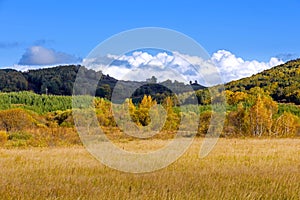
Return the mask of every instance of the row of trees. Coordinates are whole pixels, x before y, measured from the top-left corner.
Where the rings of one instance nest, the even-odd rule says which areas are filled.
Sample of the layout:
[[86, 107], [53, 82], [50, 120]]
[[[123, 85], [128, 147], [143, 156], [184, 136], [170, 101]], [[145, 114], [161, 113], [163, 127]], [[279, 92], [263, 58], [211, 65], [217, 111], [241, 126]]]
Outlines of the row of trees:
[[299, 134], [300, 126], [299, 117], [291, 113], [285, 111], [281, 114], [278, 114], [278, 104], [268, 97], [259, 95], [255, 101], [254, 105], [248, 108], [244, 107], [242, 103], [238, 104], [236, 111], [232, 111], [228, 113], [226, 120], [224, 131], [225, 134], [235, 136], [235, 135], [244, 136], [284, 136], [286, 137], [291, 136], [295, 136]]
[[[248, 94], [241, 92], [237, 92], [225, 91], [228, 100], [227, 107], [229, 108], [226, 113], [226, 117], [223, 129], [223, 136], [278, 136], [283, 137], [296, 136], [299, 134], [300, 126], [299, 116], [292, 112], [299, 113], [300, 109], [296, 106], [292, 105], [283, 107], [262, 91], [258, 89], [253, 95]], [[186, 113], [182, 107], [178, 106], [174, 106], [174, 100], [170, 97], [166, 98], [162, 104], [159, 104], [150, 96], [145, 95], [139, 104], [134, 104], [130, 98], [122, 105], [115, 107], [109, 101], [102, 99], [96, 100], [96, 111], [98, 120], [102, 126], [118, 127], [122, 129], [122, 122], [127, 120], [131, 121], [141, 128], [149, 126], [150, 130], [160, 127], [164, 131], [177, 131], [180, 125], [188, 127], [197, 121], [198, 125], [198, 135], [204, 136], [207, 132], [210, 126], [211, 116], [214, 114], [210, 106], [199, 106], [199, 111]], [[184, 117], [188, 117], [188, 120], [185, 119], [185, 124], [179, 124]], [[126, 117], [127, 112], [130, 118]], [[116, 117], [119, 121], [115, 121]], [[163, 122], [165, 124], [159, 124]]]
[[[97, 123], [103, 127], [117, 127], [120, 129], [132, 128], [143, 129], [147, 126], [151, 130], [174, 131], [178, 130], [179, 126], [183, 126], [188, 127], [195, 123], [198, 123], [198, 135], [205, 135], [210, 126], [210, 120], [213, 113], [211, 106], [200, 106], [194, 110], [184, 111], [187, 105], [179, 106], [175, 97], [167, 97], [160, 105], [150, 96], [145, 95], [139, 104], [134, 104], [132, 99], [128, 99], [122, 104], [113, 104], [105, 98], [94, 98], [93, 103], [97, 119]], [[295, 105], [279, 104], [259, 88], [252, 88], [251, 93], [224, 91], [227, 101], [227, 105], [226, 118], [223, 130], [223, 136], [294, 136], [298, 135], [300, 124], [299, 120], [300, 108]], [[7, 103], [1, 104], [0, 119], [0, 130], [8, 132], [19, 131], [23, 129], [60, 127], [74, 127], [74, 123], [72, 113], [72, 97], [38, 95], [31, 93], [23, 93], [5, 93], [0, 94], [0, 101]], [[90, 101], [83, 96], [79, 101], [85, 102]], [[179, 123], [184, 119], [184, 124]], [[10, 101], [11, 105], [5, 105]]]
[[44, 95], [40, 95], [30, 92], [13, 92], [9, 93], [0, 93], [0, 110], [8, 109], [18, 107], [18, 108], [22, 108], [27, 110], [31, 110], [39, 114], [46, 114], [44, 113], [60, 110], [64, 110], [71, 109], [72, 107], [72, 97], [70, 96], [66, 96]]

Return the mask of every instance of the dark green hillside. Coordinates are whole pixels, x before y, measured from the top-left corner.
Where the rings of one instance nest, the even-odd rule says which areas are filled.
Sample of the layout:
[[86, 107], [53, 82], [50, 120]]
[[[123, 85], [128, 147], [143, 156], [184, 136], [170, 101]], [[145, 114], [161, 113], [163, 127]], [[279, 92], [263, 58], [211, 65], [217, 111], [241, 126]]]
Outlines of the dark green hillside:
[[[44, 69], [30, 70], [26, 72], [22, 72], [11, 69], [0, 69], [0, 92], [32, 91], [38, 94], [71, 95], [73, 91], [73, 85], [78, 71], [81, 66], [77, 65], [69, 65]], [[260, 87], [275, 100], [278, 102], [300, 104], [300, 59], [291, 61], [247, 78], [230, 82], [225, 85], [225, 89], [235, 92], [238, 91], [249, 93], [251, 88]], [[207, 104], [210, 100], [208, 92], [203, 86], [199, 85], [175, 82], [168, 80], [158, 84], [147, 80], [144, 82], [120, 81], [121, 87], [130, 90], [130, 88], [137, 88], [132, 97], [135, 101], [140, 101], [145, 94], [150, 95], [159, 102], [167, 96], [172, 95], [170, 89], [175, 88], [180, 93], [187, 92], [191, 85], [194, 90], [200, 89], [197, 94], [200, 104]], [[91, 84], [97, 84], [99, 75], [101, 77], [96, 90], [96, 96], [110, 99], [114, 88], [118, 80], [105, 74], [101, 76], [101, 72], [96, 72], [93, 70], [82, 68], [84, 81], [89, 80], [88, 83], [84, 82], [84, 87], [79, 87], [83, 90], [77, 93], [84, 94], [94, 95], [95, 91], [86, 91], [86, 88], [90, 88]]]
[[[102, 73], [83, 67], [80, 69], [82, 79], [77, 79], [80, 86], [76, 88], [76, 94], [85, 95], [89, 95], [111, 99], [112, 93], [117, 82], [119, 83], [119, 89], [122, 89], [122, 93], [127, 97], [128, 93], [127, 91], [135, 91], [132, 97], [135, 103], [140, 102], [144, 95], [150, 95], [159, 102], [162, 102], [165, 97], [171, 95], [173, 88], [178, 93], [184, 93], [192, 89], [196, 90], [206, 88], [196, 83], [191, 84], [168, 80], [158, 84], [156, 82], [157, 80], [154, 76], [148, 80], [143, 82], [131, 81], [120, 81], [108, 75], [102, 75]], [[80, 65], [69, 65], [65, 66], [59, 66], [51, 68], [39, 69], [22, 72], [11, 69], [0, 69], [0, 92], [8, 92], [31, 91], [38, 94], [45, 94], [69, 96], [73, 94], [73, 88]], [[93, 88], [97, 85], [96, 92]], [[123, 96], [119, 97], [123, 99]]]
[[77, 66], [59, 66], [61, 67], [56, 67], [52, 68], [36, 70], [30, 70], [22, 74], [25, 76], [28, 82], [28, 89], [33, 91], [36, 93], [44, 94], [46, 93], [60, 95], [71, 95], [72, 93], [73, 83], [76, 77], [76, 73], [78, 72], [79, 67]]
[[0, 90], [4, 92], [19, 91], [28, 90], [28, 82], [21, 72], [11, 69], [3, 69], [1, 70], [0, 71]]
[[286, 63], [264, 71], [258, 74], [252, 76], [248, 78], [244, 78], [239, 80], [230, 82], [225, 85], [225, 88], [234, 92], [237, 91], [241, 91], [246, 92], [255, 87], [259, 87], [263, 89], [267, 93], [275, 100], [279, 102], [284, 102], [291, 103], [300, 104], [300, 59], [296, 59], [298, 60], [293, 60]]
[[[73, 89], [73, 85], [78, 71], [81, 66], [77, 65], [70, 65], [66, 66], [59, 66], [51, 68], [40, 69], [34, 70], [30, 70], [26, 72], [22, 72], [11, 69], [0, 69], [0, 91], [5, 92], [30, 91], [32, 91], [38, 94], [68, 95], [72, 95]], [[93, 70], [82, 68], [83, 76], [85, 79], [89, 80], [86, 84], [86, 88], [90, 88], [89, 84], [91, 84], [98, 81], [99, 77], [101, 76], [101, 80], [98, 85], [97, 90], [97, 94], [104, 97], [110, 93], [110, 90], [105, 90], [105, 88], [113, 88], [117, 80], [111, 77], [104, 75], [102, 77], [100, 72], [96, 72]], [[86, 90], [85, 93], [89, 94]]]

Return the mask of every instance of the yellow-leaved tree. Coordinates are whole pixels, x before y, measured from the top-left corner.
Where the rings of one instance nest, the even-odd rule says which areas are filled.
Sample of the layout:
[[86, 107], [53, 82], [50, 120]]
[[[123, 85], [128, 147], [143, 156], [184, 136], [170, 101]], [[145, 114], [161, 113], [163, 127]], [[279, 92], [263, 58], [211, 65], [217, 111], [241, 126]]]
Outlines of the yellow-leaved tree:
[[275, 120], [274, 127], [274, 135], [283, 137], [294, 136], [295, 136], [297, 131], [298, 125], [298, 117], [288, 112], [284, 112], [279, 118]]
[[179, 128], [180, 120], [180, 116], [176, 113], [174, 111], [173, 101], [171, 97], [167, 97], [164, 101], [163, 105], [166, 111], [167, 118], [166, 119], [164, 127], [165, 130], [174, 131], [175, 131]]
[[259, 93], [254, 104], [250, 109], [249, 113], [250, 123], [250, 130], [253, 136], [271, 135], [272, 133], [272, 129], [273, 115], [278, 112], [276, 111], [278, 110], [277, 103], [273, 101], [270, 97], [265, 96], [261, 96]]
[[[144, 95], [144, 96], [141, 102], [138, 107], [138, 109], [133, 108], [133, 106], [130, 106], [129, 109], [131, 113], [134, 113], [133, 116], [133, 121], [134, 121], [140, 126], [146, 126], [150, 124], [151, 120], [149, 112], [151, 107], [158, 104], [157, 103], [155, 100], [154, 101], [150, 95]], [[134, 112], [133, 111], [134, 109]]]

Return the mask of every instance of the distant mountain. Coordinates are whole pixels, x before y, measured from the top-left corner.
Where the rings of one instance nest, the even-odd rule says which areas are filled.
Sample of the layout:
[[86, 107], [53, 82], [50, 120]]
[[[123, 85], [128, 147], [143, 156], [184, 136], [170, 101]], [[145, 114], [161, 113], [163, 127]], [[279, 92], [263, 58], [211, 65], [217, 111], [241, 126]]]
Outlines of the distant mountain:
[[251, 88], [255, 87], [259, 87], [263, 89], [267, 93], [275, 100], [279, 102], [284, 102], [291, 103], [300, 104], [300, 59], [296, 59], [298, 60], [293, 60], [281, 65], [272, 68], [247, 78], [245, 78], [235, 81], [230, 82], [225, 85], [225, 89], [233, 91], [241, 91], [248, 92]]

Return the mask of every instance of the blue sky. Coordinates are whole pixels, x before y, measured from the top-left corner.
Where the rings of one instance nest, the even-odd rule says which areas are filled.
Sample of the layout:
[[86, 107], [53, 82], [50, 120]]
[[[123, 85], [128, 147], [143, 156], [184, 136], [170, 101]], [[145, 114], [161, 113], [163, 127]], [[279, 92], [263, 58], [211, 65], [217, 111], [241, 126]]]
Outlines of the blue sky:
[[151, 26], [169, 28], [183, 33], [193, 38], [205, 48], [211, 55], [219, 50], [226, 50], [246, 60], [255, 60], [267, 62], [272, 57], [279, 55], [284, 57], [293, 58], [300, 56], [300, 11], [300, 0], [276, 1], [260, 1], [256, 0], [248, 1], [207, 1], [164, 1], [160, 0], [144, 1], [88, 1], [78, 1], [30, 0], [24, 1], [0, 0], [0, 22], [1, 26], [0, 37], [0, 67], [9, 66], [20, 63], [27, 49], [33, 46], [43, 47], [60, 54], [61, 58], [72, 56], [83, 59], [97, 44], [111, 36], [125, 30], [141, 27]]

